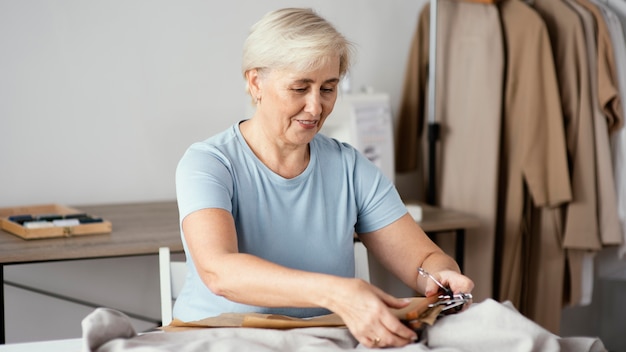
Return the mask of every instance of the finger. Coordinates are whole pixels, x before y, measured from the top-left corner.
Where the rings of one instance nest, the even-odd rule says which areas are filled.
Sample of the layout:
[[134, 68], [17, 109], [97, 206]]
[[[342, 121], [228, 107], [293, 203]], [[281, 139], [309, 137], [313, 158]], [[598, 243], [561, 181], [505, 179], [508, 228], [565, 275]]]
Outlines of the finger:
[[398, 298], [391, 296], [385, 296], [387, 297], [382, 297], [383, 303], [388, 307], [398, 309], [403, 308], [407, 306], [411, 303], [411, 300], [407, 298]]
[[362, 331], [360, 335], [361, 338], [357, 338], [362, 345], [369, 347], [378, 347], [378, 348], [394, 346], [395, 347], [404, 346], [412, 342], [417, 340], [417, 334], [411, 329], [402, 323], [388, 309], [378, 314], [378, 319], [370, 323], [367, 330]]
[[400, 347], [405, 346], [417, 340], [417, 338], [413, 339], [414, 338], [406, 338], [393, 334], [383, 335], [383, 337], [377, 342], [375, 339], [372, 344], [375, 347], [383, 348], [388, 347]]
[[406, 338], [395, 334], [383, 328], [379, 328], [374, 332], [370, 332], [370, 334], [363, 339], [358, 341], [363, 345], [372, 348], [399, 347], [404, 346], [417, 340], [417, 336], [414, 338]]
[[410, 304], [411, 300], [407, 298], [398, 298], [387, 293], [383, 291], [378, 287], [372, 286], [372, 288], [376, 294], [383, 302], [388, 307], [399, 309], [399, 308], [403, 308]]
[[418, 336], [417, 336], [416, 332], [411, 329], [404, 324], [396, 317], [390, 313], [381, 317], [381, 322], [385, 330], [389, 331], [389, 340], [385, 341], [388, 345], [397, 346], [401, 346], [416, 340]]
[[363, 345], [369, 348], [378, 348], [385, 347], [382, 342], [382, 339], [379, 337], [375, 336], [373, 337], [369, 337], [365, 338], [365, 341], [361, 342]]
[[427, 297], [438, 295], [441, 290], [441, 289], [436, 283], [431, 280], [428, 280], [430, 281], [426, 283], [424, 294]]
[[469, 293], [474, 289], [474, 284], [472, 280], [465, 276], [456, 272], [450, 271], [449, 271], [439, 273], [442, 277], [442, 282], [446, 285], [450, 287], [455, 293]]

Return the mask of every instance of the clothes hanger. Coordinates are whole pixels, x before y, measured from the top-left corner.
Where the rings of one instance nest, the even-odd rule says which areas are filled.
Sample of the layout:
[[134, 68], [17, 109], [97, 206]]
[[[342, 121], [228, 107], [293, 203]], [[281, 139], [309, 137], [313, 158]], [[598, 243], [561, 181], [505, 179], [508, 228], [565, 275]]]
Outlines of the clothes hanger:
[[487, 4], [495, 4], [499, 2], [499, 0], [458, 0], [461, 1], [470, 3]]

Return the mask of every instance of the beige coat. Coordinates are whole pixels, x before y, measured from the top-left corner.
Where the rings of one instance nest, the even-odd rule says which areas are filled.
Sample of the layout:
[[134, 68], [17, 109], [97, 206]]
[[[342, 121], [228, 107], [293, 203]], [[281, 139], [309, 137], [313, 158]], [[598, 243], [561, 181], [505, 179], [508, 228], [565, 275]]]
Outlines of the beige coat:
[[[498, 11], [495, 5], [482, 4], [445, 0], [439, 0], [438, 11], [436, 119], [441, 125], [441, 134], [438, 146], [438, 206], [470, 213], [480, 218], [482, 226], [466, 231], [465, 273], [476, 282], [474, 293], [477, 301], [492, 296], [492, 280], [495, 234], [497, 171], [499, 159], [500, 121], [504, 62], [502, 38]], [[421, 132], [425, 123], [428, 65], [429, 5], [421, 13], [417, 30], [413, 40], [398, 123], [397, 154], [396, 164], [398, 171], [409, 171], [421, 166], [417, 161], [421, 160]]]
[[[530, 251], [541, 244], [553, 246], [553, 239], [560, 237], [557, 227], [541, 227], [533, 216], [534, 207], [550, 209], [571, 201], [571, 192], [561, 103], [550, 40], [547, 29], [541, 17], [524, 3], [518, 0], [504, 0], [499, 3], [507, 49], [507, 78], [505, 88], [502, 171], [503, 177], [500, 181], [499, 205], [503, 212], [499, 235], [502, 239], [502, 267], [499, 300], [511, 300], [524, 315], [529, 315], [534, 304], [543, 298], [531, 290], [532, 282], [536, 278], [531, 269], [542, 258], [537, 250]], [[562, 272], [556, 276], [562, 279]]]
[[600, 237], [603, 244], [608, 245], [622, 244], [621, 226], [617, 210], [617, 200], [609, 137], [609, 132], [618, 130], [623, 125], [623, 112], [618, 87], [614, 52], [607, 26], [604, 18], [598, 8], [588, 0], [575, 0], [582, 6], [590, 12], [594, 19], [596, 32], [596, 43], [595, 47], [597, 75], [596, 80], [592, 82], [592, 90], [595, 82], [596, 93], [601, 113], [596, 113], [594, 129], [596, 141], [596, 162], [599, 224], [600, 228]]
[[542, 236], [539, 242], [541, 246], [534, 248], [538, 259], [536, 265], [531, 270], [533, 280], [529, 282], [529, 291], [531, 296], [541, 300], [528, 300], [528, 317], [554, 333], [558, 334], [560, 327], [560, 312], [565, 300], [569, 302], [571, 276], [580, 276], [580, 271], [570, 269], [566, 270], [565, 251], [562, 247], [564, 236], [585, 239], [589, 248], [599, 248], [601, 244], [599, 240], [596, 197], [595, 154], [591, 92], [584, 28], [578, 14], [561, 0], [534, 0], [532, 4], [547, 26], [553, 51], [559, 87], [564, 124], [572, 190], [572, 200], [561, 208], [549, 209], [545, 208], [536, 220], [542, 222], [539, 230], [543, 233], [552, 233], [556, 236]]

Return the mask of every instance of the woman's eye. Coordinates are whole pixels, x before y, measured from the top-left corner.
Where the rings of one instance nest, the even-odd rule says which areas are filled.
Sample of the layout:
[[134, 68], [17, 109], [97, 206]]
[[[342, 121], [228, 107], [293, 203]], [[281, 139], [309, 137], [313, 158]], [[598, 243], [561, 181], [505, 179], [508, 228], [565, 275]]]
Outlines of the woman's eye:
[[305, 88], [293, 88], [292, 90], [298, 93], [303, 93], [307, 91], [309, 89]]
[[320, 90], [324, 93], [333, 93], [335, 89], [336, 88], [323, 88]]

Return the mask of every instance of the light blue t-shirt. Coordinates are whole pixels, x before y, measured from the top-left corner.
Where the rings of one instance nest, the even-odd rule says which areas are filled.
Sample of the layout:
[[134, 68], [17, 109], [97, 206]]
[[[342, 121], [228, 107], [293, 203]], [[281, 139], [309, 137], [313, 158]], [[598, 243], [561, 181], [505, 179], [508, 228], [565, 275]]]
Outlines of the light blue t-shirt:
[[[251, 254], [290, 268], [330, 274], [345, 277], [354, 277], [355, 269], [353, 246], [353, 234], [369, 232], [385, 227], [403, 216], [407, 211], [394, 186], [378, 168], [351, 146], [319, 134], [310, 142], [310, 161], [305, 171], [295, 178], [286, 179], [270, 170], [254, 155], [241, 134], [238, 123], [227, 130], [204, 141], [192, 144], [180, 160], [176, 173], [176, 188], [181, 223], [188, 214], [204, 208], [222, 208], [232, 213], [236, 227], [239, 252]], [[267, 308], [239, 304], [213, 294], [200, 279], [188, 255], [188, 275], [182, 291], [175, 304], [173, 316], [184, 321], [197, 320], [227, 312], [251, 312], [281, 314], [298, 317], [307, 317], [330, 313], [326, 309], [310, 308]], [[184, 248], [187, 253], [187, 245], [181, 232]]]

